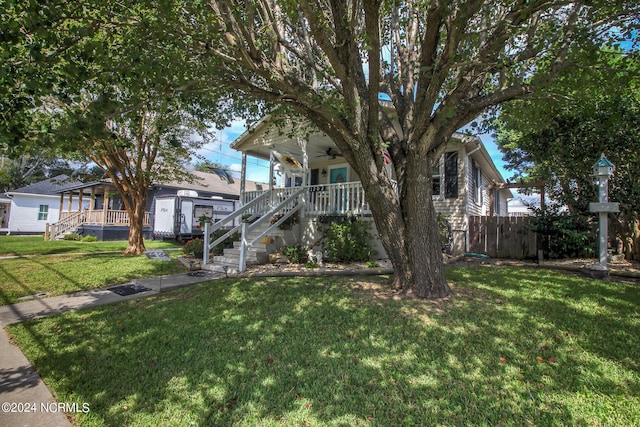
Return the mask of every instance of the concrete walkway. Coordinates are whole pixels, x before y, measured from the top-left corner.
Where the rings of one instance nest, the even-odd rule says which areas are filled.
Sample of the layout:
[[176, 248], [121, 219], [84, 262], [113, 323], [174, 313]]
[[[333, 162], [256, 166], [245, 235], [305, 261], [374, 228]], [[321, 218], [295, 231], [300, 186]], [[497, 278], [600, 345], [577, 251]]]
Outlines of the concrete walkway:
[[[101, 305], [148, 296], [174, 289], [224, 277], [222, 273], [198, 271], [193, 275], [186, 273], [133, 280], [130, 284], [142, 286], [151, 290], [126, 296], [121, 296], [107, 289], [101, 289], [48, 298], [37, 299], [6, 306], [0, 306], [0, 427], [20, 427], [24, 426], [39, 427], [66, 427], [72, 425], [67, 416], [64, 408], [57, 407], [57, 401], [43, 382], [35, 369], [28, 361], [20, 349], [11, 342], [4, 326], [67, 311]], [[73, 404], [78, 402], [59, 402]]]

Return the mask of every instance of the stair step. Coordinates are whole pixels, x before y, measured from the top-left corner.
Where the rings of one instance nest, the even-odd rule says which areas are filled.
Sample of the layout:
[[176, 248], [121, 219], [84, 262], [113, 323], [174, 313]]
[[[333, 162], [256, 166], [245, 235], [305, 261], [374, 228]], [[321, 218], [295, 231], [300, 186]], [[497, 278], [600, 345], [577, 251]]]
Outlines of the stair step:
[[[246, 254], [246, 258], [245, 258], [247, 262], [251, 261], [255, 261], [259, 263], [264, 263], [268, 262], [268, 255], [266, 251], [257, 251], [249, 250]], [[224, 256], [230, 258], [237, 258], [239, 261], [240, 255], [240, 249], [224, 249]]]

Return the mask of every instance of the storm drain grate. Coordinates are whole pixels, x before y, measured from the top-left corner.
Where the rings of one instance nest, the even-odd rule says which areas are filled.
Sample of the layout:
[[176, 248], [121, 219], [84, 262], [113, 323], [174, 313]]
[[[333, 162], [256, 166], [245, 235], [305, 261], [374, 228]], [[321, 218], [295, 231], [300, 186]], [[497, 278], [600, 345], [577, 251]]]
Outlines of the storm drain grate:
[[107, 289], [121, 296], [126, 296], [148, 291], [152, 290], [141, 285], [131, 284], [126, 284], [119, 286], [108, 288]]

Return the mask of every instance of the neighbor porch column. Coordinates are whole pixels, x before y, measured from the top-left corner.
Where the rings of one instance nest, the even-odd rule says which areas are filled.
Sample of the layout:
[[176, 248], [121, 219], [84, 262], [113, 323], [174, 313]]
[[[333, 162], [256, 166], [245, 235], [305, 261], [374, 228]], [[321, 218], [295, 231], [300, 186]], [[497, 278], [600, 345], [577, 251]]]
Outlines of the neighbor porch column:
[[68, 208], [67, 210], [69, 213], [72, 212], [72, 207], [73, 195], [73, 191], [69, 191]]
[[107, 222], [107, 217], [108, 205], [109, 201], [108, 194], [106, 187], [105, 188], [103, 192], [103, 210], [102, 225], [105, 225]]
[[83, 189], [80, 189], [78, 203], [79, 204], [78, 208], [78, 212], [80, 212], [82, 211], [83, 195]]
[[95, 204], [95, 186], [92, 186], [91, 189], [90, 199], [89, 214], [90, 218], [91, 216], [91, 221], [93, 221], [92, 216], [92, 211], [94, 210]]

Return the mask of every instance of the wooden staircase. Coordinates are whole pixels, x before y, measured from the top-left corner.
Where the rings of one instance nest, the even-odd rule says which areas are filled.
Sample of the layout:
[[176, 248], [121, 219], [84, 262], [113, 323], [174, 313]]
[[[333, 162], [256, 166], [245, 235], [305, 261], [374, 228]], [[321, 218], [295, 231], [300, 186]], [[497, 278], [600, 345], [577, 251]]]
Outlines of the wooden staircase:
[[83, 223], [84, 219], [84, 213], [80, 212], [74, 212], [68, 215], [56, 223], [47, 225], [47, 229], [45, 235], [45, 240], [58, 240], [63, 239], [65, 234], [76, 231], [79, 226]]

